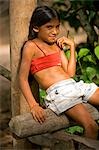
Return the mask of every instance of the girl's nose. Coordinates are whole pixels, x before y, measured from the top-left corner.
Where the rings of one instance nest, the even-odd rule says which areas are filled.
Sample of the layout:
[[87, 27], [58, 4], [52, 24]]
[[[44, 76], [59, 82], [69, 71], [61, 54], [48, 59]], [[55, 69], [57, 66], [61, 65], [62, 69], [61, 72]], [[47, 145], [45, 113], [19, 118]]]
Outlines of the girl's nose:
[[56, 35], [57, 33], [57, 29], [53, 29], [52, 33]]

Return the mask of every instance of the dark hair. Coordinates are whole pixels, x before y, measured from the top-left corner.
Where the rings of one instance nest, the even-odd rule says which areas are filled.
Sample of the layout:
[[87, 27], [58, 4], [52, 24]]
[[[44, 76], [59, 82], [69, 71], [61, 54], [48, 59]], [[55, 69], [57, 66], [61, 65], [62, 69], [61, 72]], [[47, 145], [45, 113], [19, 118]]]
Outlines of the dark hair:
[[60, 18], [59, 15], [56, 10], [53, 9], [48, 7], [49, 6], [38, 6], [33, 12], [30, 22], [29, 31], [28, 39], [30, 40], [36, 38], [37, 37], [37, 33], [33, 31], [33, 27], [39, 27], [45, 24], [51, 20], [51, 19], [55, 18], [59, 20], [60, 22]]

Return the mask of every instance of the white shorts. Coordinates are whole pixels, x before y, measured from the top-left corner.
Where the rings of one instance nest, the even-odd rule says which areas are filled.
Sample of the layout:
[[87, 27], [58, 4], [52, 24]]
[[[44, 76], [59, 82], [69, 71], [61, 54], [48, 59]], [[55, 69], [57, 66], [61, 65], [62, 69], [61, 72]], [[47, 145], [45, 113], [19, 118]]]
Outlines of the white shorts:
[[63, 112], [76, 105], [80, 103], [87, 102], [89, 99], [91, 97], [98, 87], [95, 83], [85, 83], [81, 80], [82, 81], [77, 82], [74, 80], [70, 78], [70, 79], [63, 80], [58, 82], [59, 83], [56, 83], [51, 86], [46, 90], [47, 94], [46, 98], [45, 99], [45, 103], [46, 107], [50, 109], [56, 113], [58, 115]]

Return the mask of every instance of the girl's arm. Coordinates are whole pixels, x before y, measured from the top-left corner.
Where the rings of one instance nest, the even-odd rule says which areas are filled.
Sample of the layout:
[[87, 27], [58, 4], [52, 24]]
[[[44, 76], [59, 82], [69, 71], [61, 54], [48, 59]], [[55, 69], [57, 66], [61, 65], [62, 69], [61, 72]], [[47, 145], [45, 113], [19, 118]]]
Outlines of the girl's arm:
[[68, 37], [61, 37], [63, 38], [59, 38], [57, 41], [58, 44], [60, 48], [63, 48], [65, 44], [69, 46], [70, 48], [70, 56], [69, 60], [67, 59], [65, 53], [64, 55], [64, 51], [61, 51], [62, 66], [65, 71], [66, 72], [71, 76], [69, 77], [73, 77], [75, 75], [76, 69], [76, 61], [75, 50], [75, 46], [74, 41], [71, 41], [73, 40], [66, 38]]
[[23, 50], [22, 59], [19, 72], [19, 77], [20, 87], [23, 94], [28, 103], [31, 110], [31, 112], [35, 120], [40, 122], [41, 124], [45, 119], [45, 113], [44, 111], [39, 105], [36, 101], [32, 94], [29, 84], [28, 80], [30, 68], [32, 57], [34, 55], [33, 48], [33, 44], [32, 44], [29, 42], [27, 42], [24, 47]]

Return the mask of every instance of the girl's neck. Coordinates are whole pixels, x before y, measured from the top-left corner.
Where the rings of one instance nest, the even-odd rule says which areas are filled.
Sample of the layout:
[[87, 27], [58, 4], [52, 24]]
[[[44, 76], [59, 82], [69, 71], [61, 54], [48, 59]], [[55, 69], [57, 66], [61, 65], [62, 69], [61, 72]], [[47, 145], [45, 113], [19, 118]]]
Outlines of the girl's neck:
[[51, 47], [55, 46], [56, 45], [55, 41], [54, 43], [49, 43], [38, 38], [36, 38], [35, 37], [34, 42], [36, 42], [41, 45], [43, 44], [43, 45]]
[[[41, 40], [39, 40], [38, 38], [34, 39], [33, 41], [38, 45], [41, 49], [45, 50], [45, 53], [47, 53], [47, 51], [57, 51], [57, 48], [59, 52], [59, 48], [56, 43], [50, 44], [50, 45], [47, 43]], [[46, 51], [46, 50], [48, 50]]]

